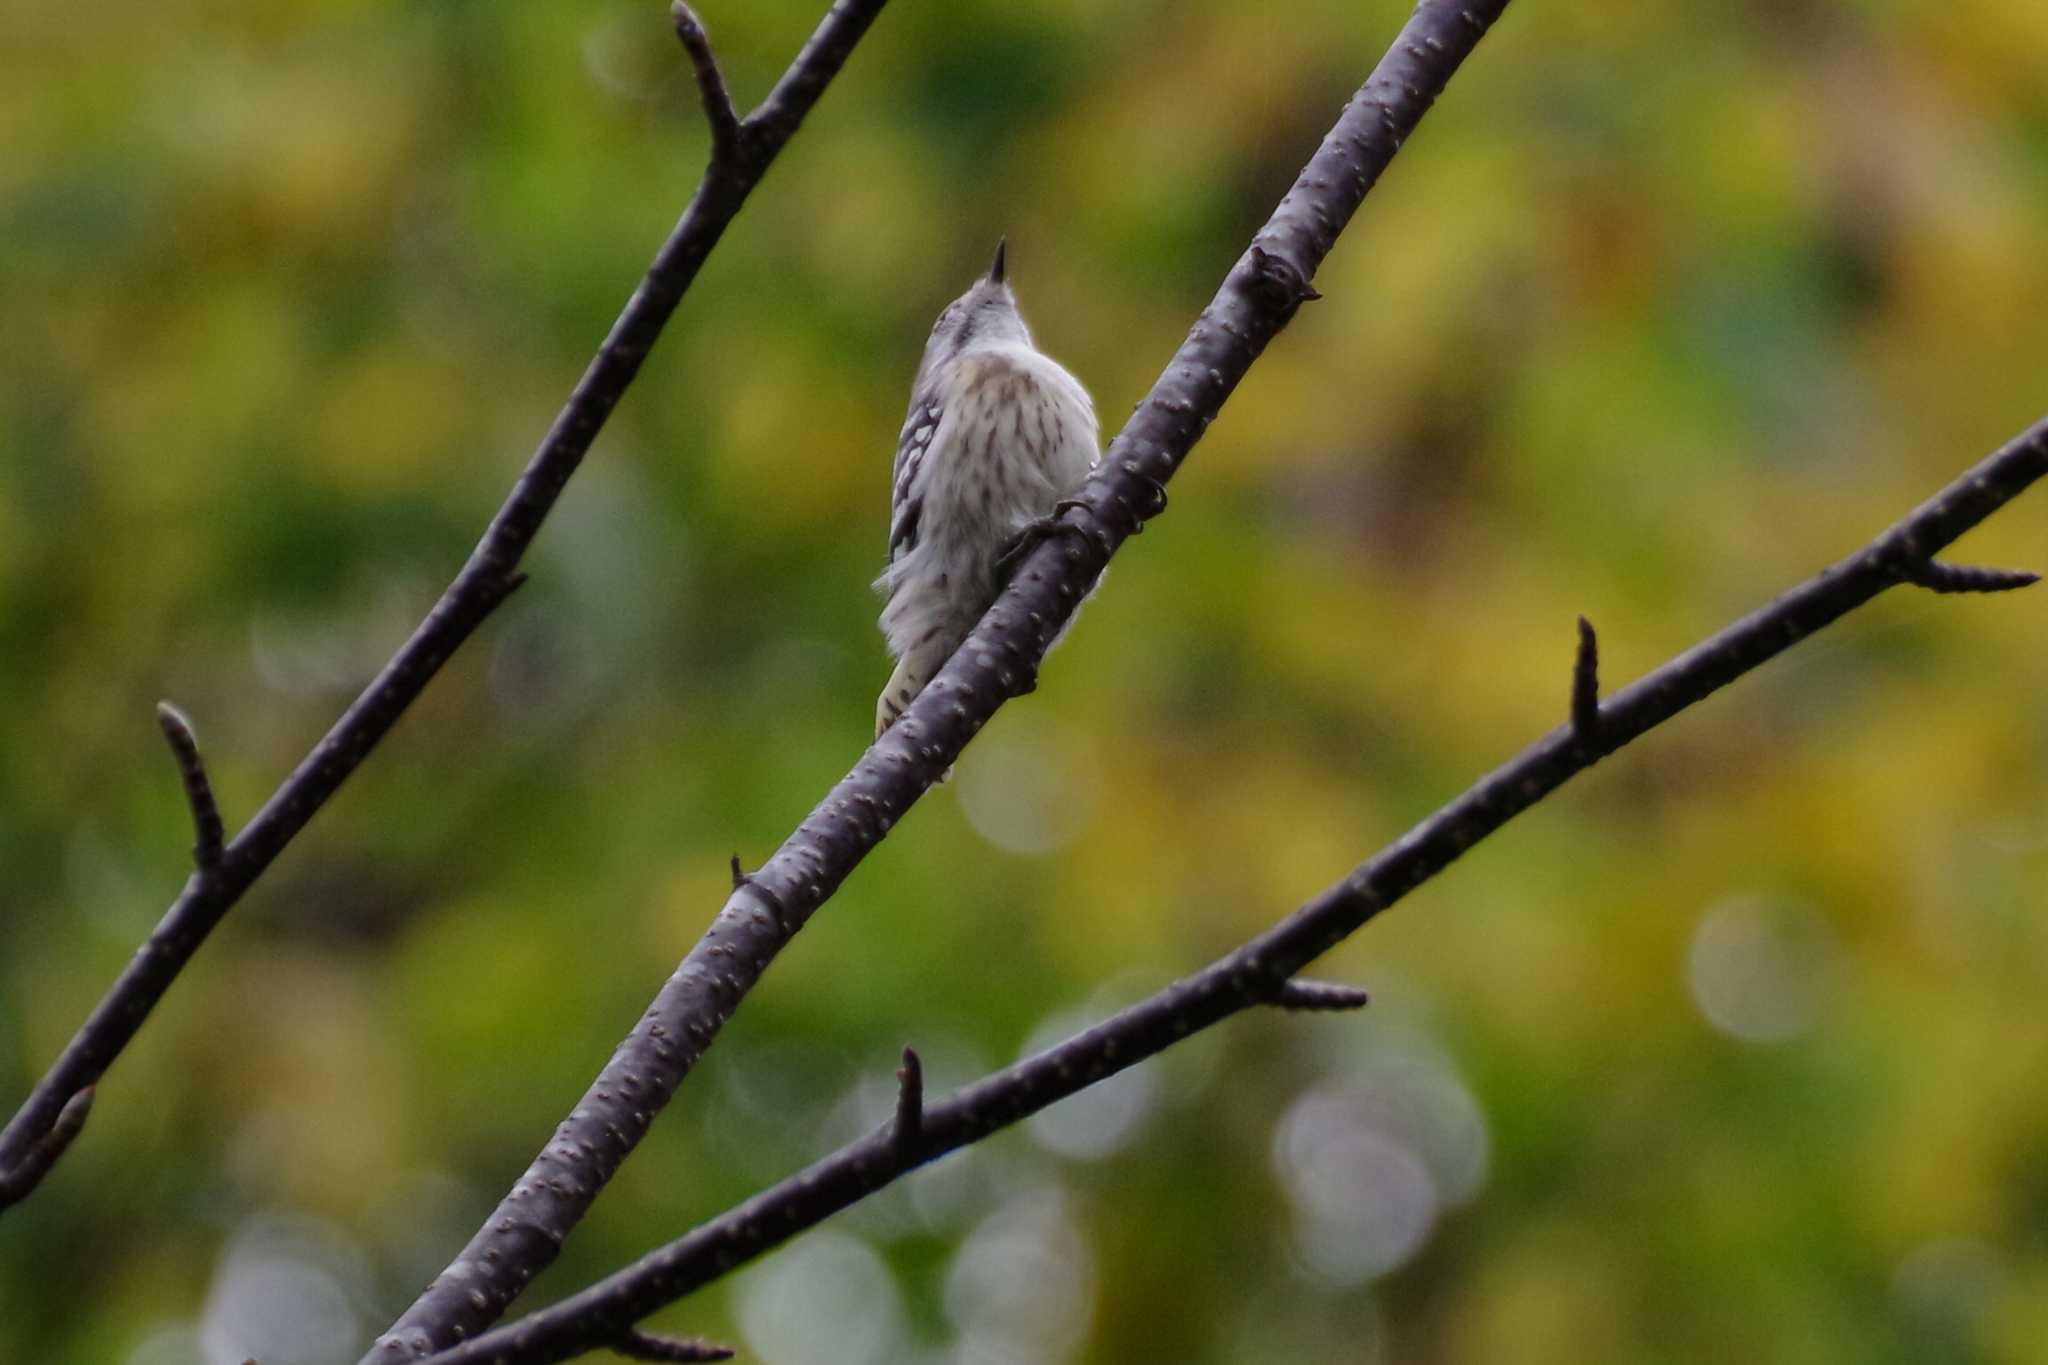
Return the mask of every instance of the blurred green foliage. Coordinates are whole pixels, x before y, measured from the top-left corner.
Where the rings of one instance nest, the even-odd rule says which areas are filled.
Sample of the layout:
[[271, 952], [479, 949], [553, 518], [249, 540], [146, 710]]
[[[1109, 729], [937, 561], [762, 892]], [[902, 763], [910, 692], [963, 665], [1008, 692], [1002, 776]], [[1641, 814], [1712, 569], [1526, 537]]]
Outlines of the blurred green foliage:
[[[1316, 303], [1262, 360], [1056, 657], [781, 961], [533, 1296], [570, 1291], [885, 1115], [896, 1048], [918, 1044], [941, 1091], [1206, 960], [1280, 915], [1562, 717], [1576, 612], [1597, 620], [1615, 686], [1848, 550], [2048, 408], [2048, 7], [2035, 0], [1521, 0], [1455, 83], [1322, 272]], [[762, 858], [861, 750], [885, 665], [874, 622], [890, 451], [925, 327], [1002, 235], [1040, 341], [1090, 383], [1113, 430], [1406, 13], [1401, 3], [895, 3], [724, 242], [535, 548], [533, 576], [222, 929], [109, 1078], [86, 1136], [38, 1196], [0, 1221], [0, 1358], [53, 1365], [346, 1362], [451, 1253], [564, 1112], [724, 896], [728, 854]], [[1243, 1018], [1124, 1083], [918, 1178], [659, 1321], [733, 1340], [770, 1365], [974, 1362], [2038, 1362], [2048, 1359], [2048, 599], [1944, 600], [1898, 592], [1610, 762], [1495, 838], [1324, 964], [1376, 990], [1366, 1016]], [[150, 706], [169, 695], [195, 717], [231, 820], [254, 809], [406, 632], [466, 552], [680, 207], [707, 147], [688, 72], [659, 3], [9, 2], [0, 21], [0, 1098], [26, 1090], [176, 892], [190, 832]], [[814, 24], [821, 3], [705, 4], [739, 94], [757, 98]], [[2034, 494], [1965, 543], [1969, 559], [2041, 566], [2048, 502]]]

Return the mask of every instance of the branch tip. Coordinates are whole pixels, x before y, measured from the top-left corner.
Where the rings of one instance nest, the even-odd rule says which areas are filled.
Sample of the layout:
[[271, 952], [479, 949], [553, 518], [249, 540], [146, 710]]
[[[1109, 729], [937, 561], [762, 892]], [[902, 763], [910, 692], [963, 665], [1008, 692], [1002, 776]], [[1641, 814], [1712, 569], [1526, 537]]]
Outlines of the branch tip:
[[673, 1338], [646, 1332], [636, 1328], [628, 1328], [609, 1344], [611, 1350], [630, 1359], [653, 1362], [711, 1362], [731, 1359], [736, 1354], [734, 1349], [709, 1342], [699, 1338]]
[[923, 1128], [923, 1080], [921, 1060], [914, 1048], [906, 1046], [902, 1053], [902, 1063], [897, 1072], [899, 1086], [892, 1140], [900, 1151], [916, 1141]]
[[1952, 564], [1930, 558], [1909, 563], [1902, 571], [1902, 577], [1909, 583], [1940, 594], [2004, 592], [2023, 588], [2040, 581], [2041, 575], [2032, 571], [1998, 569], [1989, 567]]
[[86, 1086], [74, 1094], [61, 1111], [47, 1141], [53, 1141], [67, 1146], [82, 1132], [96, 1098], [96, 1086]]
[[169, 701], [159, 701], [156, 710], [158, 723], [177, 764], [195, 829], [194, 863], [201, 871], [210, 870], [220, 863], [224, 842], [224, 826], [190, 720]]
[[730, 868], [732, 889], [736, 891], [750, 884], [751, 878], [743, 869], [738, 853], [732, 853], [730, 860]]
[[712, 164], [715, 170], [736, 168], [741, 160], [743, 125], [736, 111], [705, 26], [685, 0], [672, 0], [671, 13], [677, 37], [690, 57], [712, 136]]
[[1306, 979], [1296, 978], [1284, 982], [1269, 1002], [1275, 1007], [1296, 1011], [1338, 1012], [1362, 1009], [1370, 1003], [1369, 993], [1362, 988]]
[[96, 1087], [88, 1086], [73, 1094], [60, 1111], [52, 1126], [11, 1169], [0, 1176], [0, 1210], [19, 1202], [33, 1192], [83, 1130], [94, 1102]]
[[1578, 618], [1578, 644], [1573, 673], [1571, 697], [1571, 727], [1575, 737], [1585, 742], [1591, 742], [1597, 737], [1601, 724], [1598, 669], [1599, 662], [1597, 633], [1591, 622], [1583, 615]]

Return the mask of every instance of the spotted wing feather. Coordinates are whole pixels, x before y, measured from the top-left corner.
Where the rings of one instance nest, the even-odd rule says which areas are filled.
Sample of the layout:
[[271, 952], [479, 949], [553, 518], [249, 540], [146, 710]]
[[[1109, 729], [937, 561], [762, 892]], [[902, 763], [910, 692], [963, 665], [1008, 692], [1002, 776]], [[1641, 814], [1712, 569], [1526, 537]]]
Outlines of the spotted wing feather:
[[889, 558], [891, 564], [916, 547], [924, 501], [924, 463], [942, 416], [942, 408], [937, 396], [928, 393], [919, 395], [913, 402], [900, 436], [894, 467]]

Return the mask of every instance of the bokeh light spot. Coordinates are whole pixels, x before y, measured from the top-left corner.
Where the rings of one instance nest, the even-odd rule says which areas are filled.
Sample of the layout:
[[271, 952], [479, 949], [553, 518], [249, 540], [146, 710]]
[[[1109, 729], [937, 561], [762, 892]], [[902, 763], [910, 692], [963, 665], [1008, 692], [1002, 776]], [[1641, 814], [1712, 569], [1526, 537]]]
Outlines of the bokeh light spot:
[[359, 1253], [333, 1230], [316, 1222], [259, 1216], [247, 1221], [232, 1239], [215, 1274], [202, 1319], [200, 1336], [205, 1358], [211, 1365], [236, 1365], [253, 1358], [270, 1365], [320, 1365], [352, 1355], [366, 1325], [358, 1308], [368, 1276]]
[[970, 826], [991, 845], [1016, 855], [1045, 855], [1064, 847], [1089, 821], [1094, 811], [1094, 783], [1083, 779], [1044, 728], [1027, 722], [1004, 726], [983, 735], [961, 760], [955, 784], [961, 808]]
[[1376, 1127], [1369, 1111], [1355, 1096], [1319, 1089], [1296, 1100], [1276, 1126], [1272, 1162], [1294, 1209], [1294, 1239], [1299, 1254], [1314, 1272], [1339, 1285], [1357, 1284], [1397, 1268], [1422, 1249], [1434, 1227], [1442, 1201], [1427, 1163], [1403, 1142]]
[[1818, 914], [1805, 903], [1745, 897], [1719, 903], [1703, 916], [1695, 932], [1688, 957], [1688, 980], [1699, 1010], [1714, 1028], [1732, 1037], [1758, 1043], [1784, 1042], [1806, 1031], [1817, 1018], [1834, 963], [1833, 939]]
[[737, 1311], [740, 1327], [753, 1353], [769, 1365], [874, 1365], [896, 1358], [903, 1334], [903, 1317], [897, 1285], [887, 1265], [865, 1242], [832, 1232], [816, 1232], [747, 1273], [738, 1286]]
[[1891, 1292], [1902, 1313], [1920, 1330], [1961, 1340], [1970, 1337], [2009, 1278], [1993, 1249], [1980, 1242], [1961, 1238], [1930, 1241], [1917, 1246], [1900, 1260], [1891, 1279]]
[[1033, 1365], [1055, 1365], [1071, 1355], [1085, 1334], [1093, 1307], [1095, 1269], [1089, 1245], [1071, 1216], [1063, 1192], [1043, 1187], [1018, 1195], [978, 1225], [956, 1255], [946, 1278], [944, 1308], [962, 1336], [957, 1357], [963, 1362], [1029, 1362]]

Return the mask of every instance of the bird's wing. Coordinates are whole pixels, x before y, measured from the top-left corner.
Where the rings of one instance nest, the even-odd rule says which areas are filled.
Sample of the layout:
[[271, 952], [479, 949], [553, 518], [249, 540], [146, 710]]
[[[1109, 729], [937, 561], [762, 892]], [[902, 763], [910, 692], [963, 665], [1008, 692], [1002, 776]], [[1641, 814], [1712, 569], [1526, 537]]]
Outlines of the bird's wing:
[[889, 561], [893, 563], [916, 546], [924, 500], [924, 464], [943, 415], [941, 403], [935, 391], [927, 391], [915, 396], [900, 436], [894, 466], [892, 493]]

